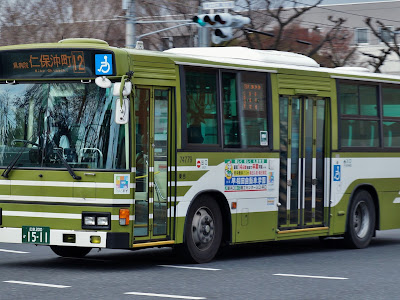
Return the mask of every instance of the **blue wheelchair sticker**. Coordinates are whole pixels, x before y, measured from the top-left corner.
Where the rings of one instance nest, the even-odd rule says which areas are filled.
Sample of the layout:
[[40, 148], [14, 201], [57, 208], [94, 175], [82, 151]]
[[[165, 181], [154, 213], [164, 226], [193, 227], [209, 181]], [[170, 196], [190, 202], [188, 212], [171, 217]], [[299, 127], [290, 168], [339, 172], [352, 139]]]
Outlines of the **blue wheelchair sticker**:
[[112, 60], [112, 54], [95, 54], [95, 74], [98, 75], [112, 75], [113, 73]]
[[334, 165], [333, 168], [333, 181], [341, 181], [341, 166], [339, 165]]

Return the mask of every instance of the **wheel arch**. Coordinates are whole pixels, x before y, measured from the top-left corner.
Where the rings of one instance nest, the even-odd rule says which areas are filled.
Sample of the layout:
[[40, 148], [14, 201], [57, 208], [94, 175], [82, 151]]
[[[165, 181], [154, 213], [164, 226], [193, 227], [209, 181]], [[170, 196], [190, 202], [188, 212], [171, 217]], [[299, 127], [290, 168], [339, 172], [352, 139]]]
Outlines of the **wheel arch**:
[[[223, 228], [222, 239], [222, 245], [232, 242], [232, 223], [231, 214], [229, 206], [228, 201], [224, 195], [220, 191], [216, 190], [205, 190], [200, 192], [194, 196], [189, 205], [187, 212], [189, 212], [191, 207], [199, 197], [206, 196], [210, 197], [214, 199], [218, 205], [220, 209], [222, 217]], [[184, 232], [185, 232], [188, 225], [187, 215], [185, 219]], [[182, 238], [185, 239], [185, 236]]]
[[350, 196], [350, 199], [347, 206], [347, 212], [346, 225], [346, 229], [348, 224], [349, 218], [348, 219], [349, 214], [350, 206], [353, 199], [357, 192], [364, 190], [368, 192], [371, 196], [372, 197], [375, 209], [375, 230], [379, 230], [380, 228], [380, 213], [379, 215], [380, 210], [379, 203], [379, 199], [378, 194], [374, 186], [370, 184], [358, 184], [353, 190]]

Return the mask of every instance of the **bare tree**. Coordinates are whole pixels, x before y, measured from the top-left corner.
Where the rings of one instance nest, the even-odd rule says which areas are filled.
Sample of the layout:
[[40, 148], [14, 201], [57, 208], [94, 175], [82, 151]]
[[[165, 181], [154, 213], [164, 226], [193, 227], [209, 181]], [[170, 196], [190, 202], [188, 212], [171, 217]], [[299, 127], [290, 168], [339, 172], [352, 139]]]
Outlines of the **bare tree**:
[[4, 0], [0, 2], [0, 30], [1, 38], [0, 43], [4, 45], [9, 44], [14, 44], [44, 42], [55, 42], [63, 38], [84, 37], [91, 37], [109, 40], [113, 44], [117, 44], [120, 39], [121, 25], [124, 30], [124, 19], [115, 19], [115, 16], [120, 15], [122, 10], [120, 2], [109, 0], [88, 0], [84, 1], [74, 0], [12, 0]]
[[[63, 38], [88, 37], [104, 39], [114, 46], [125, 46], [125, 13], [122, 9], [120, 1], [107, 0], [3, 0], [0, 3], [0, 45], [43, 42], [55, 42]], [[320, 4], [322, 0], [316, 0], [310, 5], [304, 5], [298, 0], [290, 0], [291, 6], [285, 6], [289, 1], [281, 0], [236, 0], [237, 13], [250, 17], [251, 23], [248, 27], [255, 30], [272, 32], [276, 37], [268, 38], [255, 34], [250, 34], [240, 29], [234, 30], [235, 39], [225, 43], [224, 46], [241, 45], [259, 49], [272, 49], [299, 52], [315, 58], [330, 57], [334, 62], [325, 64], [335, 65], [348, 61], [344, 54], [352, 55], [347, 46], [339, 51], [337, 44], [344, 44], [348, 35], [343, 29], [344, 19], [331, 19], [332, 25], [326, 32], [301, 28], [301, 19], [306, 13]], [[146, 48], [160, 50], [170, 47], [169, 43], [173, 40], [173, 46], [195, 46], [194, 42], [198, 29], [196, 25], [181, 26], [176, 20], [189, 20], [200, 11], [201, 0], [142, 0], [136, 2], [136, 34], [148, 43]], [[303, 36], [305, 41], [312, 41], [312, 45], [295, 45], [293, 36]], [[160, 31], [173, 26], [177, 26], [172, 30]], [[171, 21], [167, 23], [157, 22], [166, 20]], [[341, 53], [332, 53], [337, 50]]]
[[[384, 64], [390, 55], [393, 53], [397, 55], [400, 59], [400, 50], [398, 38], [398, 33], [400, 30], [400, 28], [396, 28], [395, 30], [387, 26], [380, 20], [375, 20], [375, 22], [370, 18], [366, 18], [365, 22], [375, 37], [382, 43], [386, 46], [386, 49], [381, 49], [379, 54], [377, 55], [369, 53], [361, 53], [371, 59], [368, 62], [368, 64], [373, 67], [375, 72], [380, 73], [380, 69]], [[379, 28], [380, 30], [376, 29]]]
[[370, 58], [370, 59], [368, 62], [368, 64], [374, 68], [374, 72], [377, 73], [381, 73], [380, 69], [385, 62], [387, 58], [391, 53], [391, 50], [389, 49], [381, 49], [379, 55], [375, 55], [370, 53], [361, 52], [361, 54], [366, 56]]
[[355, 48], [350, 47], [351, 39], [351, 35], [348, 30], [344, 29], [345, 19], [329, 17], [331, 25], [327, 26], [328, 30], [322, 30], [317, 27], [311, 28], [306, 28], [302, 26], [302, 19], [307, 17], [306, 13], [319, 5], [322, 1], [316, 0], [310, 5], [304, 5], [301, 1], [291, 0], [292, 5], [287, 7], [287, 1], [277, 0], [246, 0], [247, 15], [251, 16], [252, 22], [248, 27], [271, 35], [268, 37], [257, 34], [245, 33], [245, 42], [240, 44], [247, 45], [252, 48], [288, 51], [293, 52], [301, 53], [315, 59], [320, 63], [327, 66], [341, 66], [354, 59], [356, 52]]

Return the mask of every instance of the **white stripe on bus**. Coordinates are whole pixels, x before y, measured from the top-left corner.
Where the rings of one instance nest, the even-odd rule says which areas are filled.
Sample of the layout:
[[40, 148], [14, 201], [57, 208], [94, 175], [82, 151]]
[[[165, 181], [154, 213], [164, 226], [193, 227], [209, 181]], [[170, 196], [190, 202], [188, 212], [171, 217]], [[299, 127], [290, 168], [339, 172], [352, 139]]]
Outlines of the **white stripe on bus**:
[[[115, 185], [114, 183], [96, 182], [73, 182], [51, 181], [39, 181], [17, 180], [0, 180], [0, 185], [23, 186], [30, 186], [53, 187], [66, 187], [95, 188], [108, 188], [113, 189]], [[130, 188], [134, 188], [134, 184], [130, 182]]]
[[[3, 211], [3, 216], [24, 217], [35, 217], [46, 218], [67, 219], [76, 219], [80, 220], [82, 218], [82, 214], [57, 213], [39, 212], [17, 211]], [[115, 221], [119, 220], [119, 215], [111, 215], [111, 220]], [[130, 220], [134, 219], [132, 215], [130, 215]]]
[[18, 201], [45, 202], [52, 202], [57, 203], [61, 202], [68, 203], [96, 204], [124, 204], [128, 205], [133, 204], [133, 199], [114, 199], [92, 198], [86, 198], [64, 197], [37, 196], [4, 195], [0, 195], [0, 200]]

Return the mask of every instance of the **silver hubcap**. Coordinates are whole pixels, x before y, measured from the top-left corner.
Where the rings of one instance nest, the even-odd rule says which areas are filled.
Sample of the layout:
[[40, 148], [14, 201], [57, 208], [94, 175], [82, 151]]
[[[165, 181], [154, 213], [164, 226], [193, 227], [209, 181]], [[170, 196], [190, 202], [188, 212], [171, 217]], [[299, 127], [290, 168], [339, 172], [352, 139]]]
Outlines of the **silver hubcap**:
[[214, 223], [212, 214], [210, 210], [206, 207], [200, 207], [196, 212], [193, 218], [192, 225], [192, 237], [195, 244], [198, 249], [203, 250], [209, 248], [213, 241], [214, 237]]
[[353, 225], [355, 230], [356, 235], [360, 238], [364, 238], [367, 235], [370, 223], [370, 216], [368, 208], [365, 202], [361, 200], [357, 205], [354, 211], [353, 221]]

